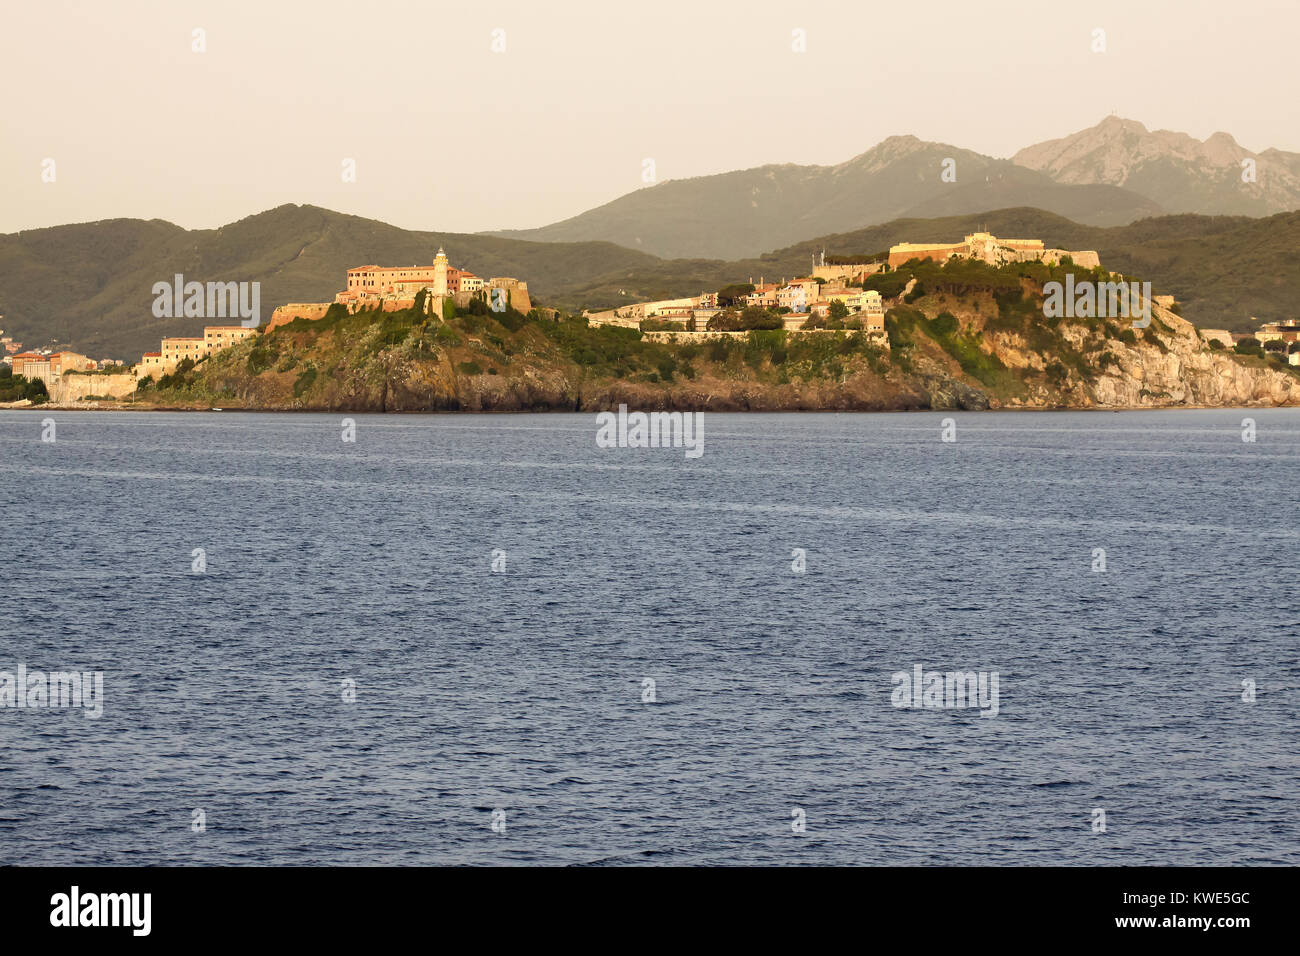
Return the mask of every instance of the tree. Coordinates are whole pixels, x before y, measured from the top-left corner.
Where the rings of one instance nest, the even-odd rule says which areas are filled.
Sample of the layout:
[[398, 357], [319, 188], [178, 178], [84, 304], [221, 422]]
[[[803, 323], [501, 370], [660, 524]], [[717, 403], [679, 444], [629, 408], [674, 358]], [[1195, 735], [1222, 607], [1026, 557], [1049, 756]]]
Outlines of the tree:
[[1263, 345], [1266, 352], [1285, 352], [1287, 344], [1280, 340], [1270, 340]]
[[726, 309], [710, 318], [705, 329], [709, 331], [741, 331], [743, 327], [740, 314], [733, 309]]
[[643, 319], [639, 322], [639, 329], [644, 332], [663, 331], [684, 331], [686, 325], [682, 322], [659, 318], [652, 317]]
[[883, 271], [866, 277], [861, 285], [864, 290], [874, 290], [878, 292], [885, 298], [894, 298], [901, 294], [911, 276], [910, 272], [903, 271], [895, 272], [891, 271], [887, 272]]
[[724, 308], [739, 305], [745, 296], [753, 293], [755, 289], [754, 285], [750, 283], [736, 283], [724, 287], [717, 292], [717, 305]]
[[28, 379], [23, 388], [23, 398], [27, 399], [35, 404], [40, 404], [44, 402], [48, 399], [48, 391], [42, 378]]
[[741, 330], [769, 330], [783, 328], [783, 323], [780, 317], [759, 306], [749, 306], [742, 311], [740, 318]]
[[831, 302], [829, 309], [829, 317], [834, 320], [844, 320], [849, 314], [848, 308], [843, 301], [836, 299]]

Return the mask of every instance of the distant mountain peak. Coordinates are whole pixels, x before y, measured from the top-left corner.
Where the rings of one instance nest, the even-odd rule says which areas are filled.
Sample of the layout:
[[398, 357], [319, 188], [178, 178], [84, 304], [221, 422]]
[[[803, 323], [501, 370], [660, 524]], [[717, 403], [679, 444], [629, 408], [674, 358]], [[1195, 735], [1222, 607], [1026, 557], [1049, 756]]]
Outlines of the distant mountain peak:
[[900, 135], [892, 135], [879, 142], [875, 148], [888, 148], [911, 147], [918, 145], [926, 145], [924, 141], [911, 134], [904, 134]]
[[1098, 124], [1090, 129], [1094, 130], [1107, 131], [1120, 130], [1135, 131], [1141, 133], [1148, 133], [1147, 128], [1141, 122], [1111, 114], [1102, 119]]
[[864, 173], [873, 173], [916, 154], [938, 148], [945, 148], [955, 152], [964, 152], [943, 144], [923, 140], [911, 134], [891, 135], [864, 152], [831, 168], [836, 175], [849, 171]]
[[[1218, 131], [1202, 141], [1186, 133], [1161, 129], [1152, 131], [1139, 122], [1109, 115], [1096, 125], [1067, 136], [1027, 147], [1014, 154], [1013, 163], [1049, 176], [1057, 182], [1078, 185], [1101, 184], [1124, 187], [1149, 197], [1168, 211], [1222, 214], [1268, 215], [1300, 208], [1300, 154], [1270, 150], [1258, 155], [1244, 148], [1228, 132]], [[1242, 177], [1244, 159], [1252, 159], [1264, 166], [1252, 180]]]

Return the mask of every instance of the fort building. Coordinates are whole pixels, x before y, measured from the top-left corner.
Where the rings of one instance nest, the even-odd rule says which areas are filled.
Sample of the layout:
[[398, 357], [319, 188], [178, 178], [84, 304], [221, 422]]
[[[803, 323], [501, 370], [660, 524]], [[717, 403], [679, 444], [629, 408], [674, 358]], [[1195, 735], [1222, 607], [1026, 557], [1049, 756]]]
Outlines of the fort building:
[[48, 355], [34, 352], [19, 353], [12, 358], [12, 370], [14, 375], [22, 375], [29, 379], [41, 378], [48, 386], [66, 372], [90, 370], [97, 368], [98, 363], [82, 354], [65, 350]]
[[1254, 338], [1262, 344], [1271, 341], [1279, 341], [1290, 344], [1300, 340], [1300, 320], [1290, 319], [1285, 321], [1262, 324], [1254, 333]]
[[234, 326], [215, 326], [205, 327], [203, 338], [205, 355], [234, 345], [259, 333], [257, 329], [238, 325]]
[[204, 356], [204, 337], [171, 337], [161, 339], [161, 352], [164, 365], [173, 367], [188, 358], [196, 362]]
[[214, 353], [230, 347], [258, 333], [259, 329], [241, 326], [208, 326], [203, 329], [203, 336], [166, 337], [161, 340], [159, 351], [144, 352], [137, 367], [137, 375], [142, 378], [149, 376], [160, 377], [171, 372], [186, 358], [196, 362]]
[[[417, 295], [422, 291], [429, 293], [424, 308], [431, 313], [441, 312], [443, 301], [450, 299], [459, 306], [466, 306], [475, 294], [485, 294], [490, 303], [497, 301], [525, 313], [532, 309], [527, 283], [514, 277], [495, 277], [484, 279], [469, 271], [451, 265], [444, 250], [439, 248], [432, 263], [426, 266], [388, 267], [371, 264], [348, 269], [345, 288], [336, 294], [332, 303], [291, 303], [275, 308], [267, 331], [301, 318], [312, 321], [322, 318], [333, 304], [342, 304], [351, 314], [366, 309], [397, 311], [414, 307]], [[503, 292], [494, 300], [493, 292], [499, 289]]]
[[996, 266], [1014, 262], [1037, 261], [1054, 264], [1069, 256], [1075, 264], [1085, 268], [1093, 268], [1100, 264], [1096, 251], [1072, 251], [1045, 248], [1041, 239], [1002, 239], [985, 232], [978, 232], [965, 236], [961, 243], [900, 243], [890, 247], [888, 263], [892, 269], [914, 259], [944, 262], [953, 257], [974, 258]]

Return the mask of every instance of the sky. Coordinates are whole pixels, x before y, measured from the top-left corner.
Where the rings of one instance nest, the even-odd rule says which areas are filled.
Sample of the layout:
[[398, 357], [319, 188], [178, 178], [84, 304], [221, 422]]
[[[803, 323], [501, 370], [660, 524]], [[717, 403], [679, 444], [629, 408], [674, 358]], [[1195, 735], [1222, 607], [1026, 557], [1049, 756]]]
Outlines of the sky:
[[[572, 216], [644, 186], [648, 159], [658, 182], [776, 163], [837, 164], [892, 135], [910, 134], [999, 157], [1094, 125], [1110, 113], [1202, 138], [1223, 130], [1248, 149], [1300, 150], [1294, 43], [1300, 32], [1300, 0], [1055, 2], [787, 2], [566, 0], [456, 3], [427, 0], [119, 0], [6, 4], [0, 75], [0, 232], [121, 217], [164, 219], [188, 228], [211, 228], [286, 203], [308, 203], [420, 230], [467, 232], [538, 226]], [[1105, 30], [1105, 52], [1093, 52], [1096, 29]]]

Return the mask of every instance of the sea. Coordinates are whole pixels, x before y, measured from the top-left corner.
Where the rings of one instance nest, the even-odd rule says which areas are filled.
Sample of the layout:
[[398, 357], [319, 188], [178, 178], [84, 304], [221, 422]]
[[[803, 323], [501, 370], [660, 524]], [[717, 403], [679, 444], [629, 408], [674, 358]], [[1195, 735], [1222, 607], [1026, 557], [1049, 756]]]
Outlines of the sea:
[[[1300, 496], [1300, 409], [1110, 411], [704, 414], [699, 458], [678, 447], [599, 447], [595, 414], [419, 415], [0, 411], [0, 863], [27, 865], [1300, 865]], [[92, 674], [82, 700], [31, 692], [32, 681], [51, 672]], [[949, 674], [977, 675], [987, 695], [964, 696]]]

